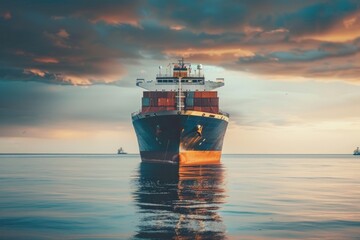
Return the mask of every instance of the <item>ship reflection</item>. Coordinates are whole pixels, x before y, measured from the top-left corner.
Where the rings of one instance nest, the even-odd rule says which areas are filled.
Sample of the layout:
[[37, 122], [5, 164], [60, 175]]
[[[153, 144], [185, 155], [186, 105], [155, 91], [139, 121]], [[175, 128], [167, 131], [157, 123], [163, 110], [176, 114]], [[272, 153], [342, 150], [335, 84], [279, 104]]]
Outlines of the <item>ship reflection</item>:
[[224, 180], [223, 182], [224, 169], [221, 164], [212, 165], [190, 166], [174, 166], [144, 163], [141, 163], [138, 172], [139, 176], [135, 181], [135, 191], [133, 195], [142, 217], [135, 238], [146, 239], [225, 239], [225, 227], [218, 212], [221, 205], [225, 200]]

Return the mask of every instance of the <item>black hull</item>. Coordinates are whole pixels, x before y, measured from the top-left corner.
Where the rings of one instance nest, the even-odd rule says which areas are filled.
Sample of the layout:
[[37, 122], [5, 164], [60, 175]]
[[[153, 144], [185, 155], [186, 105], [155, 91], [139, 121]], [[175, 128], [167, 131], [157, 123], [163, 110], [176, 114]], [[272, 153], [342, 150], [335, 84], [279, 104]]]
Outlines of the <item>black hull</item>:
[[142, 161], [149, 162], [193, 164], [202, 163], [217, 162], [220, 160], [223, 142], [224, 137], [228, 123], [227, 117], [220, 115], [213, 115], [199, 112], [195, 113], [183, 113], [179, 114], [174, 111], [144, 115], [140, 114], [133, 116], [133, 123], [137, 137]]

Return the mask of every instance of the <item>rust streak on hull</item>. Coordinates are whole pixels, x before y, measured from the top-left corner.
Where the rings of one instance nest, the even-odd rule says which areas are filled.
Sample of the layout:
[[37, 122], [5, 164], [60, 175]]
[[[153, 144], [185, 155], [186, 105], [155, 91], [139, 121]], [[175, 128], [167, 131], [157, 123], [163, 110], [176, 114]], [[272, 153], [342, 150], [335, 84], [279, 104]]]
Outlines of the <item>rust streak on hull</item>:
[[188, 151], [172, 152], [167, 152], [149, 151], [142, 151], [141, 153], [142, 161], [146, 162], [161, 163], [166, 163], [183, 165], [206, 164], [220, 163], [221, 151], [192, 151], [186, 150]]
[[181, 151], [179, 154], [179, 164], [187, 164], [185, 165], [192, 164], [196, 164], [215, 163], [220, 162], [221, 155], [221, 151]]

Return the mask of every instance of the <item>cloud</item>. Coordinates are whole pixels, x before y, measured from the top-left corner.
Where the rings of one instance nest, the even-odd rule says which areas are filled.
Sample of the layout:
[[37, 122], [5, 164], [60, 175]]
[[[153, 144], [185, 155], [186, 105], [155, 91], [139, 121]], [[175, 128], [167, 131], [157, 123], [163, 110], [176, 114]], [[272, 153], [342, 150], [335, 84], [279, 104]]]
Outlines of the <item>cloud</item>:
[[32, 59], [36, 62], [43, 63], [59, 63], [59, 60], [55, 59], [57, 58], [47, 57], [40, 57]]
[[60, 29], [58, 33], [57, 32], [57, 36], [61, 37], [62, 38], [68, 39], [70, 35], [65, 29]]
[[[165, 61], [183, 56], [187, 57], [191, 61], [200, 61], [205, 64], [215, 64], [228, 69], [262, 74], [320, 78], [332, 76], [340, 80], [357, 82], [356, 74], [359, 64], [354, 60], [358, 54], [360, 33], [356, 30], [360, 25], [360, 4], [356, 1], [306, 1], [287, 3], [283, 1], [221, 1], [211, 0], [206, 3], [185, 1], [109, 1], [105, 3], [101, 1], [89, 1], [35, 2], [30, 6], [19, 0], [0, 3], [2, 9], [6, 10], [1, 13], [0, 24], [1, 45], [0, 50], [0, 80], [17, 80], [79, 85], [104, 84], [112, 84], [124, 78], [127, 65], [136, 65], [142, 60], [161, 59]], [[342, 68], [336, 67], [340, 63], [347, 66]], [[34, 70], [43, 75], [34, 74]]]
[[24, 73], [27, 74], [32, 74], [36, 76], [45, 77], [46, 74], [47, 73], [38, 69], [24, 69]]

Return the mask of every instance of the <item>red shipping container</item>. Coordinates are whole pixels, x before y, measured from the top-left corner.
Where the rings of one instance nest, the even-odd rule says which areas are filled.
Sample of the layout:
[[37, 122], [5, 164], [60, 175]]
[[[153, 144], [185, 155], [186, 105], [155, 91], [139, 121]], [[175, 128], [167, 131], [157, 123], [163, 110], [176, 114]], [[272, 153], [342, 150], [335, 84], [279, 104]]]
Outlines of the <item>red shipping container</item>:
[[198, 107], [202, 106], [202, 101], [201, 100], [203, 99], [199, 98], [194, 98], [194, 106], [198, 106]]
[[201, 101], [201, 106], [203, 107], [207, 107], [211, 106], [210, 101], [210, 99], [208, 98], [202, 98]]
[[210, 98], [217, 97], [217, 92], [215, 91], [195, 91], [194, 94], [194, 98]]
[[175, 99], [173, 98], [168, 98], [167, 101], [167, 106], [175, 106]]
[[158, 98], [158, 106], [175, 106], [175, 99], [173, 98]]
[[213, 113], [219, 113], [219, 108], [217, 107], [212, 107], [211, 110]]
[[194, 94], [194, 98], [201, 98], [202, 96], [202, 91], [195, 91]]
[[210, 112], [211, 108], [209, 107], [202, 107], [202, 111], [206, 112]]
[[159, 108], [161, 106], [166, 106], [166, 100], [168, 99], [164, 98], [159, 98], [156, 100], [158, 100], [158, 104]]
[[155, 107], [159, 105], [158, 104], [157, 98], [155, 98], [151, 97], [150, 100], [150, 105], [151, 107]]
[[167, 92], [162, 92], [164, 93], [163, 97], [168, 98], [170, 98], [175, 97], [176, 93], [177, 92], [171, 91]]
[[212, 98], [216, 98], [217, 96], [217, 91], [209, 91], [209, 97]]
[[142, 107], [142, 112], [145, 113], [150, 111], [150, 109], [149, 111], [150, 107]]
[[209, 98], [211, 95], [209, 91], [205, 91], [202, 93], [202, 97], [205, 98]]
[[218, 106], [219, 104], [219, 98], [218, 97], [214, 98], [216, 97], [212, 98], [210, 98], [210, 102], [211, 106]]

